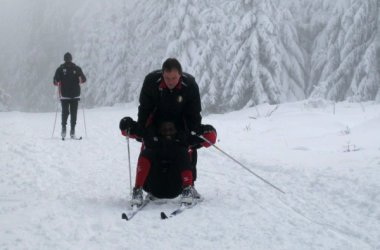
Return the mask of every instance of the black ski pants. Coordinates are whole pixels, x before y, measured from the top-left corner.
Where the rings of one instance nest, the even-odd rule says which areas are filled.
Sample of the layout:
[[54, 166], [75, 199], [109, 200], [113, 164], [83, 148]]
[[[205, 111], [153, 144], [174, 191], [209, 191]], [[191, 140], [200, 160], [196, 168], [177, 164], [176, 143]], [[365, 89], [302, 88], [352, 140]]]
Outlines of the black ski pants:
[[71, 128], [75, 128], [77, 117], [78, 104], [79, 100], [80, 99], [76, 98], [74, 99], [61, 99], [62, 113], [62, 126], [66, 126], [68, 118], [69, 114], [70, 116], [70, 122]]

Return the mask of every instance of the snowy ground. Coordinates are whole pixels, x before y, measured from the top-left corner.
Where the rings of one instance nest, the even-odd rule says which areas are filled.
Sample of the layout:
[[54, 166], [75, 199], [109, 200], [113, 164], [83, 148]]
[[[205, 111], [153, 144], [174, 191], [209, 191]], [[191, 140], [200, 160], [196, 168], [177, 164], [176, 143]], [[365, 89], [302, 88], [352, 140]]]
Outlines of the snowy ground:
[[[271, 115], [267, 116], [276, 107], [265, 105], [223, 115], [211, 115], [204, 118], [204, 123], [214, 124], [218, 131], [218, 146], [256, 173], [286, 192], [282, 194], [252, 175], [214, 148], [200, 150], [198, 166], [199, 176], [196, 186], [206, 199], [203, 203], [175, 218], [165, 221], [160, 220], [160, 211], [171, 211], [176, 205], [177, 199], [161, 204], [150, 204], [130, 222], [121, 220], [120, 214], [127, 209], [129, 194], [129, 182], [127, 158], [127, 143], [118, 130], [119, 119], [126, 115], [136, 117], [137, 109], [132, 104], [86, 110], [87, 136], [81, 141], [60, 141], [58, 127], [52, 140], [51, 135], [55, 113], [0, 112], [0, 170], [0, 249], [209, 249], [380, 249], [380, 104], [369, 104], [339, 103], [334, 110], [331, 104], [299, 102], [281, 105]], [[133, 141], [131, 145], [133, 176], [140, 144]], [[84, 136], [83, 115], [80, 109], [77, 132]]]

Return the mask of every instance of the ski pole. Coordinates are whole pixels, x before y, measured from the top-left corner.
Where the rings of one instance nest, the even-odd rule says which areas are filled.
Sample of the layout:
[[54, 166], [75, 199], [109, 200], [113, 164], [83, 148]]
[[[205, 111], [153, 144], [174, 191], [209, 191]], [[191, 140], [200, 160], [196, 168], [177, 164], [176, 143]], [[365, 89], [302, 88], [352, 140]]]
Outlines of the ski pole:
[[53, 138], [55, 130], [57, 117], [58, 110], [59, 104], [59, 96], [60, 98], [59, 91], [59, 87], [57, 87], [57, 102], [55, 116], [53, 128], [52, 134], [51, 138]]
[[86, 122], [85, 117], [85, 113], [84, 109], [85, 111], [84, 105], [85, 107], [85, 100], [84, 96], [85, 96], [83, 93], [83, 99], [82, 97], [83, 101], [82, 109], [83, 115], [84, 124], [85, 134], [86, 138], [87, 136]]
[[255, 176], [278, 191], [284, 194], [285, 194], [285, 192], [271, 183], [260, 176], [241, 163], [230, 155], [217, 146], [212, 143], [207, 139], [201, 135], [197, 135], [198, 137], [202, 139], [206, 142], [208, 143], [221, 152], [232, 160], [236, 163]]
[[129, 171], [129, 175], [130, 191], [130, 195], [132, 198], [132, 185], [131, 168], [130, 151], [129, 134], [130, 136], [129, 128], [127, 131], [126, 138], [127, 142], [128, 156], [128, 161]]

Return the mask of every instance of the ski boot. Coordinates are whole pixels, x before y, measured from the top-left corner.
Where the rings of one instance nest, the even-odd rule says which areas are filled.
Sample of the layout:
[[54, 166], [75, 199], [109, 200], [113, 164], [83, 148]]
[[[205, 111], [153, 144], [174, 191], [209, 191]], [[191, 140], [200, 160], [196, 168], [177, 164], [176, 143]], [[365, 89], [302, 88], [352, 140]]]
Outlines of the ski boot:
[[61, 134], [62, 140], [64, 140], [66, 136], [66, 126], [63, 125], [62, 127]]
[[77, 138], [75, 136], [75, 127], [71, 127], [70, 133], [70, 137], [73, 139]]
[[133, 189], [132, 198], [130, 202], [131, 206], [136, 206], [138, 207], [142, 205], [143, 203], [143, 192], [142, 188], [140, 188], [134, 187]]
[[192, 205], [193, 202], [195, 198], [195, 192], [199, 195], [192, 186], [188, 186], [184, 188], [181, 195], [181, 203], [188, 205]]

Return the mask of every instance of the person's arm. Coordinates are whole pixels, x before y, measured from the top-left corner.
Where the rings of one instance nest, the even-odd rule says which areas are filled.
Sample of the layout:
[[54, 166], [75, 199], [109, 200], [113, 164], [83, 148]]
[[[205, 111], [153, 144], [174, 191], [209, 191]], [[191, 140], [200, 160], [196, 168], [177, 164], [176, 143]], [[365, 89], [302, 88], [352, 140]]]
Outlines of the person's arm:
[[193, 79], [192, 84], [189, 85], [189, 91], [188, 102], [187, 102], [184, 116], [189, 130], [192, 131], [197, 132], [201, 123], [202, 119], [201, 112], [201, 102], [199, 90], [197, 83]]
[[86, 78], [86, 77], [83, 72], [81, 68], [78, 66], [79, 76], [79, 81], [81, 84], [85, 83], [87, 79]]
[[59, 86], [61, 82], [60, 72], [60, 68], [62, 67], [57, 68], [57, 69], [53, 78], [53, 83], [55, 86]]
[[149, 124], [148, 120], [149, 118], [152, 114], [157, 105], [158, 100], [155, 99], [157, 99], [158, 87], [155, 81], [158, 81], [154, 79], [153, 79], [151, 75], [150, 74], [145, 77], [142, 88], [140, 93], [139, 100], [138, 114], [138, 118], [137, 122], [139, 127], [143, 129], [144, 128]]

